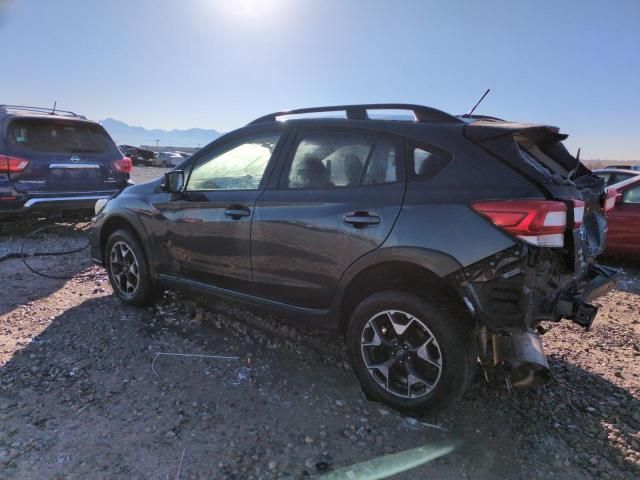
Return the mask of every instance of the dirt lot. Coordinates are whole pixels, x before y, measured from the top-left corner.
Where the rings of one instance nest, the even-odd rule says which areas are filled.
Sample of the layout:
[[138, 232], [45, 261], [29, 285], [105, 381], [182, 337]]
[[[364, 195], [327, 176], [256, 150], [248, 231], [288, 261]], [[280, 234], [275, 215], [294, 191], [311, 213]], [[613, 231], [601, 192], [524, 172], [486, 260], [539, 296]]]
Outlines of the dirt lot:
[[[364, 400], [338, 337], [285, 325], [276, 318], [220, 302], [204, 304], [168, 292], [154, 308], [138, 309], [122, 305], [112, 294], [103, 269], [87, 266], [86, 251], [74, 255], [32, 259], [31, 266], [56, 276], [71, 275], [72, 279], [49, 279], [31, 273], [19, 258], [0, 262], [3, 293], [0, 297], [0, 478], [124, 478], [129, 479], [274, 478], [303, 478], [382, 455], [436, 442], [456, 442], [455, 452], [396, 478], [553, 478], [572, 479], [589, 478], [634, 479], [640, 475], [640, 267], [628, 265], [617, 289], [599, 300], [602, 307], [593, 328], [587, 332], [571, 323], [549, 324], [543, 338], [555, 380], [546, 386], [511, 394], [479, 377], [462, 405], [446, 414], [409, 417]], [[47, 246], [79, 244], [77, 234], [61, 232], [41, 241]], [[14, 249], [24, 235], [0, 238], [0, 252]], [[170, 356], [158, 353], [232, 356], [236, 359]]]

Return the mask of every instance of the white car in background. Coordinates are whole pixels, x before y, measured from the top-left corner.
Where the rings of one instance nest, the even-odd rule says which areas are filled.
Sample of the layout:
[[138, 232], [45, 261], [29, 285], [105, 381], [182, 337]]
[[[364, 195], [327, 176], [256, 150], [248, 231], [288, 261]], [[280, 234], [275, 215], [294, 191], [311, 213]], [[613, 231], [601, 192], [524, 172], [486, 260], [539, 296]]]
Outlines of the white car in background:
[[186, 157], [179, 153], [173, 152], [159, 152], [157, 156], [153, 160], [153, 166], [168, 168], [172, 168], [176, 166], [182, 162]]

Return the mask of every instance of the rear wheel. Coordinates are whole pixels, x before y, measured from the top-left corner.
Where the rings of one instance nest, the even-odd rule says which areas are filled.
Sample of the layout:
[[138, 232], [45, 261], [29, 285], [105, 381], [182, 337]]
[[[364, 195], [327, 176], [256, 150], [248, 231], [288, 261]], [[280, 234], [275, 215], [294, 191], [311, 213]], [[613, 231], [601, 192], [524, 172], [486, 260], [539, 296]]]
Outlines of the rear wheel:
[[400, 409], [426, 408], [439, 409], [449, 406], [459, 399], [470, 384], [475, 370], [471, 332], [462, 319], [434, 305], [424, 298], [404, 291], [386, 291], [371, 295], [358, 305], [353, 314], [347, 330], [347, 339], [351, 362], [364, 390], [372, 397]]
[[125, 302], [134, 305], [141, 306], [149, 304], [152, 300], [152, 284], [146, 259], [143, 249], [137, 239], [128, 230], [116, 230], [109, 238], [105, 252], [105, 260], [110, 282], [115, 293]]

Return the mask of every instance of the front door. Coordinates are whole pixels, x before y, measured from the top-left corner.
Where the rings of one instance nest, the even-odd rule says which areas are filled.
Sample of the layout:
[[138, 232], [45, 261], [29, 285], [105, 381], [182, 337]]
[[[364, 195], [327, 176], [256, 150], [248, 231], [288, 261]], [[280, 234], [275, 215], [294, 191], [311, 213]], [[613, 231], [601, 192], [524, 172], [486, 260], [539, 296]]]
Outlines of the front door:
[[188, 176], [183, 194], [180, 198], [155, 205], [163, 215], [167, 230], [163, 240], [165, 272], [171, 275], [232, 290], [247, 291], [251, 280], [250, 233], [255, 201], [267, 176], [268, 166], [281, 137], [281, 131], [271, 131], [241, 137], [224, 144], [197, 158]]
[[389, 234], [401, 207], [405, 185], [400, 142], [392, 137], [374, 135], [357, 129], [298, 129], [287, 159], [282, 166], [277, 185], [264, 191], [259, 197], [255, 207], [251, 239], [254, 288], [258, 295], [288, 304], [305, 308], [324, 309], [328, 308], [339, 279], [351, 263], [381, 245]]

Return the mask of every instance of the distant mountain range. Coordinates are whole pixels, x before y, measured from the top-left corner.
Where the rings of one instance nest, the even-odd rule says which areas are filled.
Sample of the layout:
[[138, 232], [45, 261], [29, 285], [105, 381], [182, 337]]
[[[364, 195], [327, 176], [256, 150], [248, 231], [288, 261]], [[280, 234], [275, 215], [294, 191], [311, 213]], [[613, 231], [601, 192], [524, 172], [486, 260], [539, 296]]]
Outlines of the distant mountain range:
[[185, 130], [169, 130], [155, 129], [149, 130], [142, 127], [132, 126], [118, 120], [107, 118], [100, 122], [118, 145], [126, 144], [136, 146], [146, 145], [151, 146], [155, 146], [158, 139], [160, 146], [187, 147], [194, 148], [204, 146], [223, 134], [213, 129], [207, 129], [193, 128]]

